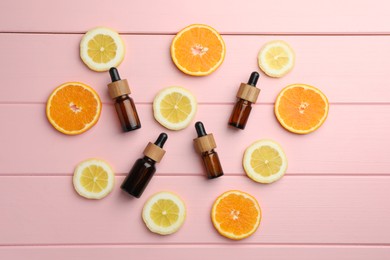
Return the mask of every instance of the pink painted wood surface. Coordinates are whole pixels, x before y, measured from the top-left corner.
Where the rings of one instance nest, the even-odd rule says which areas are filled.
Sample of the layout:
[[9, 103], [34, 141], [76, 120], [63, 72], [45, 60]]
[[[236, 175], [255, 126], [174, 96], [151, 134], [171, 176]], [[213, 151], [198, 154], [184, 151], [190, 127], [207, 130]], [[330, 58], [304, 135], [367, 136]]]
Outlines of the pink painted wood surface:
[[[71, 176], [57, 177], [44, 176], [40, 177], [2, 177], [0, 184], [1, 195], [0, 200], [0, 208], [5, 209], [0, 216], [0, 245], [81, 244], [121, 244], [125, 243], [146, 244], [196, 244], [221, 243], [233, 246], [252, 243], [293, 244], [313, 243], [318, 244], [390, 244], [389, 227], [390, 210], [388, 205], [390, 178], [386, 176], [369, 177], [289, 176], [271, 185], [260, 185], [247, 178], [239, 176], [221, 178], [210, 181], [202, 177], [190, 177], [158, 176], [153, 179], [141, 199], [134, 199], [120, 191], [119, 186], [124, 177], [116, 177], [117, 184], [112, 194], [100, 201], [90, 201], [79, 196], [73, 189]], [[257, 198], [262, 208], [262, 221], [258, 231], [252, 236], [244, 240], [232, 241], [220, 236], [213, 227], [210, 218], [210, 209], [215, 198], [223, 192], [232, 189], [244, 190]], [[180, 194], [186, 204], [188, 214], [185, 223], [179, 232], [169, 236], [162, 236], [150, 233], [142, 222], [141, 215], [142, 206], [150, 195], [162, 190], [168, 190]]]
[[[0, 260], [43, 259], [201, 259], [365, 259], [386, 260], [390, 258], [389, 190], [390, 180], [389, 124], [390, 118], [390, 27], [389, 4], [387, 0], [341, 1], [331, 0], [322, 2], [305, 0], [289, 1], [209, 1], [185, 2], [177, 0], [159, 1], [113, 1], [103, 6], [92, 0], [78, 1], [0, 1], [0, 84]], [[158, 167], [158, 173], [140, 200], [128, 198], [118, 187], [134, 160], [139, 157], [147, 142], [152, 140], [164, 129], [153, 120], [151, 103], [158, 90], [171, 85], [180, 85], [188, 88], [196, 95], [200, 105], [196, 119], [204, 121], [207, 130], [215, 134], [226, 176], [211, 182], [205, 179], [200, 161], [192, 148], [193, 126], [179, 132], [168, 131], [167, 155]], [[129, 79], [144, 128], [134, 133], [122, 134], [106, 88], [108, 74], [90, 71], [79, 59], [78, 46], [83, 32], [100, 25], [111, 27], [121, 32], [127, 48], [126, 58], [120, 67], [122, 76]], [[98, 124], [84, 135], [70, 137], [56, 132], [45, 119], [45, 103], [51, 91], [62, 82], [77, 80], [89, 84], [97, 90], [104, 103], [102, 116]], [[288, 41], [296, 52], [297, 60], [294, 70], [282, 79], [271, 79], [262, 74], [259, 84], [262, 92], [245, 131], [236, 132], [226, 126], [239, 84], [247, 79], [251, 71], [258, 70], [256, 57], [263, 43], [276, 39]], [[210, 76], [198, 78], [186, 76], [176, 69], [170, 60], [169, 47], [174, 34], [190, 23], [207, 23], [222, 33], [227, 47], [227, 56], [222, 66]], [[285, 86], [293, 83], [308, 83], [322, 89], [331, 102], [329, 118], [319, 130], [309, 135], [300, 136], [289, 133], [280, 126], [273, 115], [273, 103], [278, 92]], [[257, 197], [263, 209], [263, 219], [259, 232], [244, 241], [234, 242], [219, 236], [210, 223], [210, 208], [216, 196], [229, 189], [241, 189]], [[287, 176], [272, 185], [260, 185], [245, 177], [241, 164], [242, 152], [251, 142], [261, 138], [270, 138], [279, 142], [286, 152], [289, 162]], [[170, 190], [179, 194], [187, 203], [188, 217], [182, 229], [172, 236], [162, 237], [148, 232], [140, 217], [142, 207], [148, 196], [160, 190]], [[100, 157], [110, 162], [117, 173], [117, 186], [111, 195], [100, 201], [89, 201], [78, 196], [73, 189], [71, 179], [73, 169], [78, 162], [91, 157]]]
[[[258, 103], [272, 103], [282, 88], [292, 83], [304, 83], [313, 85], [321, 89], [327, 96], [331, 103], [344, 103], [357, 102], [361, 103], [380, 102], [387, 103], [390, 99], [388, 70], [390, 66], [390, 36], [369, 37], [363, 36], [224, 36], [227, 47], [226, 59], [220, 68], [214, 73], [206, 77], [190, 77], [180, 72], [171, 61], [169, 49], [173, 35], [123, 35], [127, 48], [126, 58], [120, 67], [121, 76], [128, 79], [131, 86], [134, 100], [140, 103], [151, 103], [159, 89], [174, 85], [179, 85], [190, 89], [201, 103], [233, 103], [240, 83], [247, 81], [250, 73], [255, 70], [259, 70], [257, 63], [257, 55], [262, 45], [269, 40], [281, 39], [289, 42], [296, 52], [296, 65], [291, 73], [280, 79], [272, 79], [262, 74], [258, 84], [262, 90]], [[80, 81], [88, 84], [96, 89], [105, 103], [112, 103], [108, 96], [107, 85], [110, 81], [108, 73], [97, 73], [90, 70], [84, 65], [79, 57], [79, 43], [82, 35], [74, 34], [37, 34], [3, 34], [0, 43], [0, 66], [5, 76], [0, 79], [1, 86], [12, 86], [0, 94], [0, 103], [40, 102], [45, 103], [52, 90], [59, 85], [68, 81]]]
[[[170, 135], [166, 145], [167, 154], [158, 166], [157, 174], [203, 174], [202, 164], [193, 147], [193, 138], [197, 137], [193, 124], [180, 132], [169, 131], [158, 124], [153, 118], [151, 105], [137, 105], [143, 127], [140, 131], [122, 133], [116, 113], [112, 105], [104, 106], [101, 117], [97, 125], [87, 132], [78, 136], [66, 136], [56, 131], [45, 118], [45, 105], [37, 104], [18, 105], [14, 104], [2, 104], [0, 108], [0, 121], [8, 123], [1, 129], [0, 142], [8, 148], [0, 150], [0, 175], [53, 174], [70, 175], [78, 162], [90, 157], [101, 157], [111, 163], [117, 173], [124, 174], [128, 172], [135, 160], [141, 156], [147, 142], [155, 140], [161, 131], [165, 131]], [[327, 122], [317, 131], [306, 136], [292, 134], [283, 129], [275, 118], [272, 105], [255, 105], [245, 131], [241, 131], [228, 127], [227, 123], [233, 105], [200, 105], [195, 120], [203, 120], [207, 131], [215, 135], [219, 155], [226, 174], [244, 174], [241, 162], [244, 150], [257, 139], [272, 139], [280, 143], [286, 152], [289, 163], [287, 174], [389, 174], [390, 164], [389, 137], [387, 136], [390, 131], [390, 105], [331, 105]], [[23, 158], [23, 163], [15, 163], [15, 158]]]
[[165, 259], [180, 260], [196, 260], [203, 256], [209, 259], [234, 259], [257, 260], [260, 258], [270, 260], [290, 259], [294, 258], [302, 260], [327, 260], [331, 259], [344, 260], [365, 260], [369, 259], [382, 260], [388, 260], [390, 256], [390, 248], [383, 246], [372, 246], [368, 247], [354, 246], [278, 246], [241, 245], [232, 247], [231, 245], [192, 245], [186, 245], [182, 246], [178, 245], [156, 245], [152, 246], [138, 245], [132, 246], [124, 245], [114, 246], [105, 247], [97, 246], [73, 246], [59, 247], [55, 246], [33, 247], [6, 247], [0, 250], [0, 258], [5, 259], [27, 259], [31, 260], [54, 259], [62, 259], [83, 260], [87, 259], [102, 260], [111, 259], [122, 260], [126, 260], [135, 258], [145, 260]]
[[64, 32], [84, 32], [93, 27], [100, 25], [110, 26], [122, 32], [142, 33], [173, 33], [191, 23], [203, 23], [211, 25], [222, 32], [229, 33], [367, 33], [389, 33], [390, 29], [388, 13], [389, 7], [387, 0], [365, 0], [355, 1], [351, 0], [339, 1], [335, 0], [323, 1], [299, 0], [295, 1], [283, 0], [277, 2], [252, 0], [248, 1], [217, 1], [199, 0], [194, 3], [184, 3], [180, 0], [158, 1], [147, 0], [143, 1], [112, 0], [110, 4], [98, 5], [93, 0], [81, 1], [74, 0], [61, 2], [40, 0], [36, 1], [7, 1], [1, 1], [0, 31]]

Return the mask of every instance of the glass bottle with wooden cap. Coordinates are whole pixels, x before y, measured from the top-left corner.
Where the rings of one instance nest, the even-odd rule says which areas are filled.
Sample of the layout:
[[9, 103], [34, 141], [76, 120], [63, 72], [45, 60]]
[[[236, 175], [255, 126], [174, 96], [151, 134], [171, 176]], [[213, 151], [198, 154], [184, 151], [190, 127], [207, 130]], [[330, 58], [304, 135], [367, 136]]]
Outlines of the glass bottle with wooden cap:
[[119, 73], [117, 69], [113, 67], [109, 71], [112, 83], [108, 84], [109, 93], [111, 98], [115, 100], [115, 108], [117, 112], [123, 131], [127, 132], [141, 128], [141, 125], [133, 99], [128, 95], [131, 93], [130, 88], [126, 79], [121, 80]]
[[165, 133], [161, 133], [153, 145], [150, 141], [143, 152], [144, 157], [137, 160], [130, 171], [128, 175], [122, 184], [121, 189], [129, 194], [138, 198], [140, 197], [156, 171], [155, 164], [161, 161], [166, 151], [162, 149], [169, 136]]
[[219, 177], [223, 175], [222, 167], [217, 153], [214, 149], [217, 147], [214, 139], [213, 134], [207, 134], [202, 122], [196, 122], [195, 126], [198, 136], [198, 137], [193, 140], [196, 151], [200, 153], [207, 173], [207, 178], [211, 179]]
[[239, 129], [244, 129], [247, 123], [250, 113], [252, 109], [251, 105], [257, 101], [258, 96], [260, 92], [260, 88], [255, 88], [259, 77], [259, 73], [255, 72], [252, 72], [249, 79], [247, 84], [242, 82], [236, 96], [238, 99], [234, 107], [228, 124]]

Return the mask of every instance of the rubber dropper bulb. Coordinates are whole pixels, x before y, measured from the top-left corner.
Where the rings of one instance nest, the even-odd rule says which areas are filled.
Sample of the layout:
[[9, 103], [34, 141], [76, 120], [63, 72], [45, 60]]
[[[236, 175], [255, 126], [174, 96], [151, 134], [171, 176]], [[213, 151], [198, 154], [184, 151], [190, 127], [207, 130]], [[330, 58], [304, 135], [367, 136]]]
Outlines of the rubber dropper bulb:
[[247, 84], [255, 87], [259, 78], [260, 74], [259, 76], [259, 73], [254, 71], [255, 72], [252, 72], [249, 79]]
[[157, 139], [154, 144], [160, 147], [160, 148], [164, 148], [163, 147], [168, 138], [168, 135], [165, 133], [161, 133]]
[[200, 137], [207, 135], [206, 131], [202, 122], [198, 121], [197, 123], [196, 121], [195, 128], [197, 132], [199, 138]]
[[121, 79], [118, 71], [115, 67], [111, 67], [113, 68], [110, 68], [109, 72], [112, 82], [120, 81]]

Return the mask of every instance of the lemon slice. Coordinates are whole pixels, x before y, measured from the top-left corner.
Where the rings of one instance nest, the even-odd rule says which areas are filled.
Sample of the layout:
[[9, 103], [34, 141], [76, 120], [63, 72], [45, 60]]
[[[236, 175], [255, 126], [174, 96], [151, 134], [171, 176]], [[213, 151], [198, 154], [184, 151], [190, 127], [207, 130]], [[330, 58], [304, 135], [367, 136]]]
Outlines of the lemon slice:
[[261, 70], [270, 77], [274, 77], [278, 78], [283, 76], [287, 74], [293, 67], [295, 62], [295, 55], [292, 49], [287, 43], [283, 41], [278, 40], [276, 41], [272, 41], [265, 44], [260, 51], [258, 57], [258, 63]]
[[98, 71], [108, 71], [112, 67], [117, 67], [123, 60], [125, 53], [125, 47], [123, 41], [117, 32], [111, 29], [103, 27], [97, 27], [87, 32], [83, 37], [80, 43], [80, 56], [83, 61], [91, 70]]
[[170, 192], [159, 192], [148, 199], [143, 208], [142, 217], [146, 225], [151, 232], [156, 233], [162, 235], [168, 235], [176, 232], [183, 225], [186, 215], [186, 210], [184, 202], [176, 195]]
[[257, 182], [264, 183], [271, 183], [276, 181], [280, 179], [284, 174], [287, 168], [287, 159], [280, 145], [271, 140], [259, 140], [254, 143], [247, 148], [244, 154], [243, 161], [243, 166], [245, 171], [249, 178]]
[[186, 128], [190, 124], [194, 117], [196, 113], [197, 109], [197, 104], [195, 96], [188, 90], [184, 88], [180, 87], [169, 87], [160, 91], [155, 98], [153, 104], [154, 117], [160, 124], [168, 129], [173, 130], [180, 130]]
[[78, 194], [86, 198], [91, 199], [100, 199], [108, 195], [113, 189], [115, 180], [115, 176], [113, 171], [110, 165], [106, 162], [102, 160], [98, 159], [88, 159], [78, 164], [74, 172], [73, 181], [74, 187]]

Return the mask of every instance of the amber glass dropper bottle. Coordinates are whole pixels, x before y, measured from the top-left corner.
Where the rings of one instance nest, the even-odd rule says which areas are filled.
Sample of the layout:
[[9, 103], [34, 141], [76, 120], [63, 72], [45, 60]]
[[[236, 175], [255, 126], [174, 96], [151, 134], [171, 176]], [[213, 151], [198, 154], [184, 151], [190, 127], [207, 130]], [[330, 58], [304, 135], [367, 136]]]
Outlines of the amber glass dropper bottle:
[[252, 109], [251, 105], [257, 101], [258, 96], [260, 92], [260, 89], [255, 87], [259, 78], [259, 73], [255, 72], [252, 72], [249, 79], [247, 84], [241, 83], [240, 87], [236, 95], [238, 99], [234, 107], [228, 124], [239, 129], [245, 129], [250, 113]]
[[127, 79], [121, 80], [119, 73], [117, 69], [113, 67], [109, 71], [112, 83], [108, 84], [109, 93], [111, 98], [115, 100], [115, 108], [117, 112], [123, 131], [127, 132], [135, 130], [141, 128], [141, 124], [137, 113], [135, 105], [133, 99], [129, 95], [131, 92], [128, 84]]
[[219, 177], [223, 175], [222, 167], [217, 153], [214, 149], [217, 147], [214, 139], [213, 134], [207, 134], [202, 122], [197, 122], [195, 125], [198, 137], [193, 140], [194, 142], [195, 148], [201, 155], [207, 174], [207, 178], [211, 179]]
[[155, 165], [156, 162], [160, 162], [163, 157], [166, 151], [162, 149], [169, 136], [165, 133], [161, 133], [157, 139], [154, 144], [150, 142], [146, 147], [144, 151], [144, 157], [137, 160], [130, 171], [128, 175], [122, 184], [121, 187], [122, 190], [137, 198], [141, 196], [154, 174], [156, 170]]

